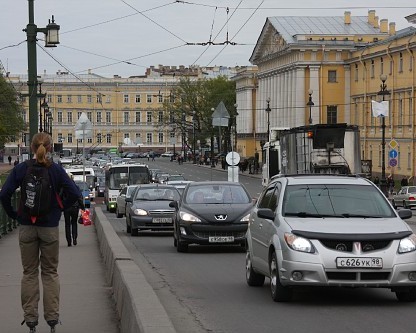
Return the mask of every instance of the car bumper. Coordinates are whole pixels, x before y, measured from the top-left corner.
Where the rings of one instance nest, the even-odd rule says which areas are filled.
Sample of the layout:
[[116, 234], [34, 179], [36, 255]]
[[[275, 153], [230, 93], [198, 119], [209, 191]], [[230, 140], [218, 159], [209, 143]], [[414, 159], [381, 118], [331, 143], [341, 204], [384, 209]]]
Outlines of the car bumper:
[[191, 243], [203, 245], [216, 244], [241, 244], [245, 243], [248, 224], [244, 223], [226, 224], [221, 225], [219, 224], [205, 224], [195, 223], [191, 224], [185, 223], [180, 223], [179, 226], [180, 239], [190, 244]]
[[[131, 216], [131, 228], [133, 229], [146, 230], [173, 230], [173, 226], [172, 215], [170, 216], [159, 216], [155, 217], [149, 216]], [[157, 219], [163, 219], [162, 221]], [[171, 222], [166, 222], [168, 220]]]

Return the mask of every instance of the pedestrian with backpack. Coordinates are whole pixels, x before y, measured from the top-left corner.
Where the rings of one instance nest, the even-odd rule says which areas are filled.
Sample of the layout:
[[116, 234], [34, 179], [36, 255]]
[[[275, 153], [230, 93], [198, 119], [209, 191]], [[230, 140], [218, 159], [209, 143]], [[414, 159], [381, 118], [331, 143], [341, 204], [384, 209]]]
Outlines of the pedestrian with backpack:
[[[23, 272], [21, 283], [21, 302], [24, 314], [24, 319], [31, 332], [35, 332], [38, 321], [38, 303], [40, 298], [39, 279], [39, 266], [40, 266], [43, 291], [44, 318], [51, 328], [51, 332], [55, 332], [55, 327], [59, 322], [59, 295], [60, 289], [59, 276], [57, 271], [59, 259], [59, 222], [63, 210], [71, 207], [80, 195], [80, 191], [61, 166], [53, 162], [51, 155], [52, 147], [52, 139], [49, 134], [42, 132], [34, 135], [31, 144], [31, 150], [36, 156], [32, 159], [18, 164], [12, 170], [0, 192], [0, 200], [8, 216], [19, 221], [19, 242]], [[19, 186], [21, 190], [21, 196], [17, 213], [11, 205], [12, 195]], [[59, 193], [61, 189], [65, 194], [65, 199], [61, 200]]]
[[[85, 210], [84, 200], [81, 195], [76, 202], [70, 207], [64, 211], [65, 227], [65, 233], [67, 242], [69, 247], [73, 245], [77, 245], [78, 227], [78, 218], [79, 210]], [[72, 181], [74, 176], [70, 173], [70, 177]]]

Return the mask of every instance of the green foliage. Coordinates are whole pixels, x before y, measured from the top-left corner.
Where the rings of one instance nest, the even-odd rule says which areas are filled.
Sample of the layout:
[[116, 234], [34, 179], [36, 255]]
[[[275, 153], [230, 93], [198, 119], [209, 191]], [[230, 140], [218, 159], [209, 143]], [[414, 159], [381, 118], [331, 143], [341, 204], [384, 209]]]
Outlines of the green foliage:
[[22, 106], [18, 102], [18, 95], [13, 86], [5, 80], [5, 78], [0, 73], [0, 148], [3, 148], [5, 143], [10, 142], [12, 137], [19, 135], [19, 133], [25, 129], [25, 125], [22, 116]]
[[[213, 111], [222, 100], [231, 116], [235, 111], [235, 82], [229, 80], [224, 76], [220, 76], [214, 79], [209, 79], [191, 80], [188, 78], [182, 79], [177, 87], [171, 91], [170, 99], [164, 105], [167, 112], [166, 124], [180, 132], [190, 132], [192, 129], [192, 119], [195, 115], [195, 122], [196, 140], [200, 140], [204, 143], [206, 138], [211, 137], [215, 132], [212, 126], [212, 115]], [[225, 129], [226, 133], [229, 130]]]

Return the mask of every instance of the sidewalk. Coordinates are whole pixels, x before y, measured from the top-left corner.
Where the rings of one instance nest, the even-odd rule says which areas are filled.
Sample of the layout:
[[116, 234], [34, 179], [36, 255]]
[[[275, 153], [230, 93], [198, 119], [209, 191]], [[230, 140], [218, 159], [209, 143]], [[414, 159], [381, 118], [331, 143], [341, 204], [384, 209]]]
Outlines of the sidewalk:
[[[56, 333], [88, 332], [93, 333], [119, 333], [119, 323], [111, 293], [111, 288], [106, 281], [106, 274], [99, 248], [95, 225], [87, 226], [79, 225], [78, 246], [68, 247], [65, 237], [63, 217], [60, 224], [60, 260], [59, 269], [61, 289], [60, 319], [63, 324], [56, 327]], [[1, 332], [25, 333], [30, 332], [26, 325], [21, 326], [23, 315], [20, 302], [20, 283], [22, 272], [18, 242], [18, 228], [0, 239], [0, 279], [1, 309], [0, 320]], [[51, 331], [43, 318], [42, 299], [39, 304], [39, 324], [37, 328], [37, 333], [47, 333]]]

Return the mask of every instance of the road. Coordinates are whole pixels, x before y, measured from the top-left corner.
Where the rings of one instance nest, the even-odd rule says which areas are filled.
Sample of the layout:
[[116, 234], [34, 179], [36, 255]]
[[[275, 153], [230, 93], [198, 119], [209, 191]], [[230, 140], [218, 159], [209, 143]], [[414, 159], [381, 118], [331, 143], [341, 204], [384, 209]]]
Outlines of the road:
[[[126, 235], [124, 218], [117, 219], [114, 214], [105, 212], [111, 223], [129, 250], [160, 298], [175, 326], [179, 332], [274, 332], [378, 332], [409, 332], [414, 330], [414, 318], [416, 303], [398, 303], [394, 293], [383, 289], [307, 289], [296, 293], [292, 303], [276, 303], [271, 300], [268, 279], [263, 287], [258, 288], [248, 287], [245, 281], [245, 254], [239, 247], [217, 247], [189, 246], [189, 253], [177, 253], [170, 233], [156, 234], [144, 233], [137, 237]], [[171, 173], [184, 173], [189, 180], [226, 179], [226, 173], [188, 164], [180, 165], [161, 158], [148, 164]], [[240, 180], [255, 198], [261, 192], [261, 180], [240, 175]], [[416, 218], [414, 217], [408, 222], [412, 227], [416, 227]]]

